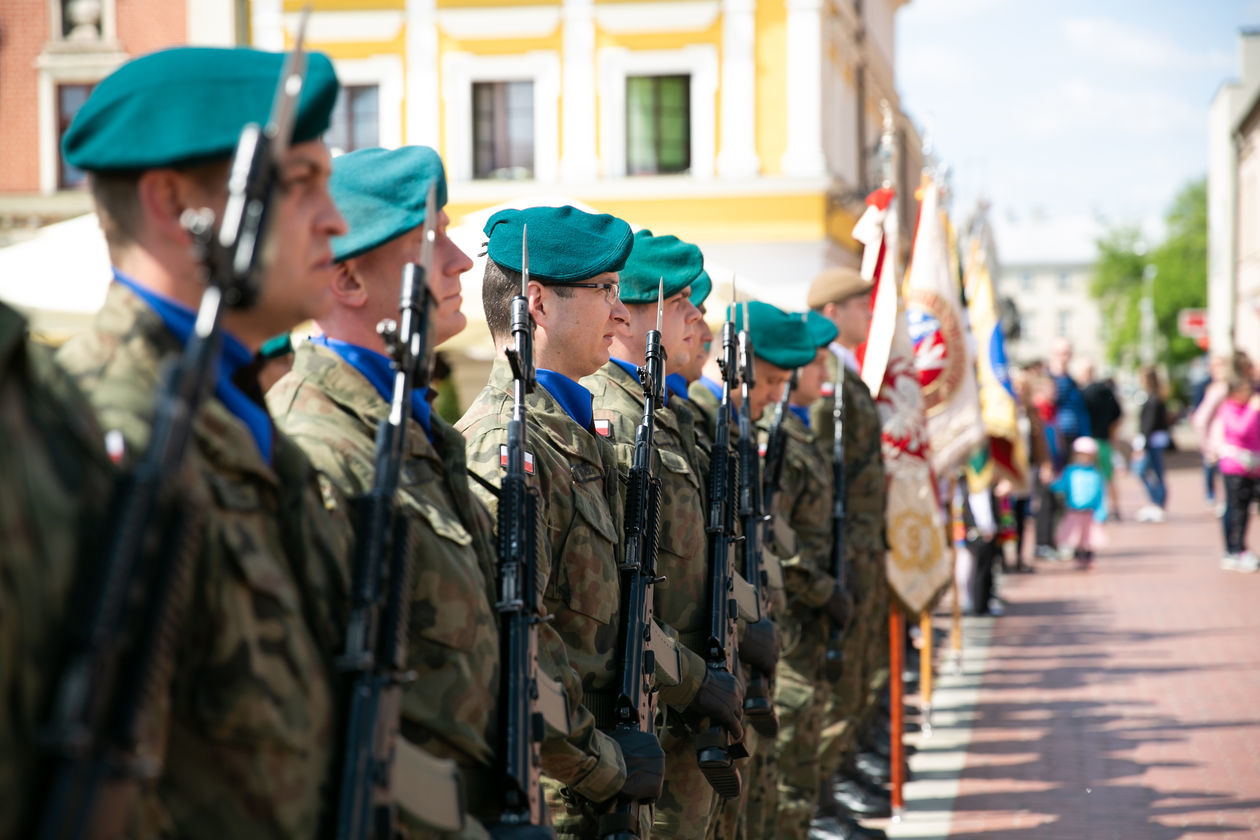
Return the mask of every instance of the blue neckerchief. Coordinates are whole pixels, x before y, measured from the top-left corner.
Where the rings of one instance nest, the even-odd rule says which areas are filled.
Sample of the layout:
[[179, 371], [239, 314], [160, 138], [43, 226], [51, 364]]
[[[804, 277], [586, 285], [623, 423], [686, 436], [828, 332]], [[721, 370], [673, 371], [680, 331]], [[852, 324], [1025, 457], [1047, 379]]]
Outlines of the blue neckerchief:
[[[637, 382], [639, 381], [638, 376], [638, 367], [632, 363], [612, 356], [609, 360], [619, 366], [624, 370]], [[664, 393], [664, 400], [662, 404], [666, 406], [668, 405], [669, 392], [667, 387]], [[668, 386], [668, 376], [666, 383]]]
[[796, 415], [800, 419], [807, 429], [811, 427], [811, 423], [809, 409], [806, 407], [790, 404], [788, 407], [792, 413]]
[[[271, 418], [265, 407], [256, 402], [231, 381], [238, 369], [254, 361], [254, 354], [226, 330], [221, 330], [221, 352], [216, 364], [217, 374], [214, 390], [215, 395], [231, 413], [245, 424], [254, 439], [263, 458], [270, 465], [272, 460], [273, 430]], [[115, 268], [113, 272], [115, 281], [125, 286], [152, 308], [167, 328], [182, 344], [186, 344], [194, 326], [197, 313], [182, 304], [160, 295], [144, 287]]]
[[586, 388], [570, 378], [553, 370], [539, 368], [535, 370], [537, 381], [561, 406], [570, 417], [580, 426], [588, 431], [592, 428], [593, 414], [592, 395]]
[[666, 376], [666, 386], [669, 393], [684, 400], [688, 398], [688, 385], [687, 381], [683, 375], [679, 373], [671, 373]]
[[722, 383], [716, 381], [706, 376], [702, 375], [698, 381], [712, 392], [716, 398], [720, 401], [722, 396], [723, 387]]
[[[394, 372], [391, 359], [373, 350], [322, 335], [312, 336], [311, 341], [329, 348], [364, 376], [386, 402], [391, 403], [393, 398]], [[429, 400], [429, 388], [414, 388], [410, 399], [412, 416], [424, 429], [431, 442], [433, 438], [430, 422], [431, 406]]]

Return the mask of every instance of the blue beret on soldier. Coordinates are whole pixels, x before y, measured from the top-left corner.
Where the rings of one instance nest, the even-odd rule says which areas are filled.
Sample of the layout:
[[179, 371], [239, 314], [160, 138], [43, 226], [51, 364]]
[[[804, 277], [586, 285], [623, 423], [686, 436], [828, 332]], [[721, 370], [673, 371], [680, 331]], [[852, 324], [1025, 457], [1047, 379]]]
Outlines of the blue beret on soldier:
[[[196, 164], [231, 157], [243, 128], [249, 122], [267, 123], [286, 55], [245, 48], [180, 47], [151, 53], [125, 63], [96, 86], [62, 139], [62, 151], [67, 163], [87, 171], [134, 171]], [[330, 59], [319, 52], [308, 53], [308, 68], [295, 119], [292, 142], [299, 143], [318, 138], [327, 129], [339, 87]]]
[[334, 259], [339, 262], [360, 255], [418, 227], [425, 222], [427, 192], [431, 183], [436, 184], [436, 205], [440, 209], [447, 203], [447, 184], [442, 160], [435, 150], [422, 146], [408, 146], [393, 150], [374, 148], [359, 150], [334, 158], [329, 188], [339, 210], [348, 223], [348, 233], [332, 240]]
[[813, 336], [805, 321], [770, 304], [759, 301], [734, 304], [736, 329], [743, 329], [745, 305], [748, 313], [748, 331], [755, 356], [781, 368], [791, 369], [803, 366], [814, 360], [818, 346], [813, 341]]
[[487, 221], [483, 232], [489, 237], [487, 253], [490, 259], [506, 269], [521, 272], [522, 230], [528, 227], [531, 279], [559, 284], [584, 281], [603, 273], [621, 271], [630, 253], [633, 242], [633, 232], [625, 221], [607, 214], [590, 214], [568, 205], [560, 207], [540, 207], [500, 210]]
[[702, 270], [700, 275], [692, 284], [692, 291], [689, 300], [694, 306], [699, 307], [702, 305], [712, 291], [712, 281], [707, 271]]
[[670, 235], [655, 236], [648, 230], [642, 229], [635, 233], [631, 253], [620, 273], [620, 298], [626, 304], [655, 303], [662, 280], [664, 296], [667, 299], [690, 287], [703, 272], [703, 257], [698, 247]]
[[797, 317], [804, 317], [812, 339], [816, 347], [827, 347], [838, 337], [838, 329], [833, 321], [814, 310], [810, 310]]

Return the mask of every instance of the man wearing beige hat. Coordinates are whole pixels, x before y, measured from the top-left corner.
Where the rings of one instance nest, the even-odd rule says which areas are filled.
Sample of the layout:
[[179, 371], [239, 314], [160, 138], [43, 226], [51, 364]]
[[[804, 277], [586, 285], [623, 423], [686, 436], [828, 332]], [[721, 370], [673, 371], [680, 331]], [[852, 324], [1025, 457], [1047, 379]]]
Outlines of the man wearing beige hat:
[[880, 419], [873, 398], [860, 376], [855, 349], [866, 340], [871, 320], [871, 284], [855, 269], [834, 266], [821, 273], [810, 286], [806, 303], [837, 326], [823, 398], [814, 404], [811, 420], [819, 445], [831, 456], [834, 434], [833, 409], [836, 386], [843, 388], [843, 436], [847, 515], [843, 536], [849, 591], [854, 600], [854, 615], [844, 638], [844, 669], [841, 678], [831, 686], [818, 752], [823, 776], [836, 775], [824, 782], [819, 814], [815, 826], [823, 833], [845, 837], [882, 837], [882, 833], [857, 826], [856, 818], [887, 816], [891, 806], [886, 792], [864, 779], [855, 766], [858, 733], [874, 707], [875, 689], [887, 673], [887, 639], [888, 589], [885, 565], [885, 483], [881, 449]]

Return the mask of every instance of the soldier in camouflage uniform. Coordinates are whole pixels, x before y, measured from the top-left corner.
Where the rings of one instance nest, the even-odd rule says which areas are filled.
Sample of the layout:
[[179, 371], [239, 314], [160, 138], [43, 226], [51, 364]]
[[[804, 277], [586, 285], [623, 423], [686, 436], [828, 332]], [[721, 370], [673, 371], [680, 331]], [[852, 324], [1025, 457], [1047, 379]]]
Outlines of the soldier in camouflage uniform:
[[[201, 516], [190, 541], [192, 586], [173, 645], [173, 682], [149, 712], [166, 742], [153, 744], [151, 758], [165, 757], [159, 776], [145, 792], [134, 836], [311, 838], [326, 817], [336, 718], [334, 655], [340, 647], [339, 623], [349, 588], [343, 572], [351, 535], [339, 496], [315, 472], [298, 447], [273, 428], [253, 374], [253, 357], [266, 338], [326, 311], [332, 269], [330, 239], [346, 230], [326, 187], [331, 157], [322, 139], [339, 87], [328, 57], [313, 53], [294, 124], [293, 142], [278, 166], [279, 183], [271, 208], [272, 230], [258, 304], [224, 312], [221, 358], [198, 416], [177, 484]], [[57, 358], [90, 399], [104, 429], [122, 433], [121, 466], [129, 467], [148, 445], [161, 369], [180, 354], [204, 286], [191, 236], [179, 225], [183, 210], [207, 207], [222, 215], [228, 162], [244, 124], [266, 120], [284, 56], [251, 50], [179, 48], [132, 60], [96, 86], [62, 141], [66, 161], [89, 172], [89, 182], [116, 274], [92, 329], [63, 346]]]
[[[846, 629], [852, 605], [847, 595], [836, 590], [832, 569], [834, 481], [829, 454], [822, 451], [812, 430], [808, 407], [819, 398], [827, 373], [828, 346], [838, 333], [832, 322], [812, 312], [807, 322], [812, 344], [817, 348], [814, 360], [798, 369], [798, 378], [782, 417], [783, 463], [773, 523], [776, 550], [782, 558], [789, 609], [778, 619], [785, 638], [776, 687], [776, 705], [782, 725], [777, 739], [779, 768], [777, 836], [782, 840], [806, 840], [818, 804], [821, 776], [817, 751], [828, 690], [824, 664], [832, 628]], [[768, 435], [772, 421], [763, 416], [762, 425]]]
[[[332, 241], [337, 274], [331, 281], [334, 308], [316, 322], [323, 334], [296, 347], [292, 369], [267, 394], [277, 426], [301, 446], [316, 467], [348, 498], [363, 496], [371, 490], [375, 475], [375, 436], [389, 410], [394, 376], [375, 324], [398, 306], [403, 265], [420, 258], [428, 188], [435, 184], [438, 209], [433, 265], [426, 278], [434, 301], [431, 320], [435, 345], [462, 331], [466, 321], [460, 310], [460, 277], [473, 263], [447, 236], [446, 182], [441, 160], [433, 149], [407, 146], [396, 150], [364, 149], [334, 159], [330, 189], [351, 230]], [[493, 531], [486, 508], [470, 493], [462, 436], [431, 410], [427, 393], [417, 390], [412, 399], [398, 508], [408, 520], [413, 568], [406, 665], [418, 675], [403, 691], [403, 736], [433, 755], [454, 760], [461, 770], [467, 799], [464, 837], [482, 837], [497, 815], [495, 760], [499, 664]], [[418, 825], [409, 825], [411, 838], [438, 836]]]
[[844, 465], [847, 485], [846, 560], [855, 612], [845, 639], [843, 677], [831, 688], [818, 752], [823, 774], [835, 773], [824, 798], [825, 810], [855, 836], [879, 836], [883, 833], [859, 827], [847, 817], [888, 815], [890, 808], [887, 793], [870, 785], [852, 766], [862, 714], [874, 699], [869, 687], [887, 672], [887, 621], [889, 601], [885, 561], [886, 545], [884, 534], [886, 489], [882, 462], [880, 421], [873, 399], [859, 376], [853, 350], [865, 340], [869, 326], [871, 285], [853, 268], [830, 268], [813, 281], [807, 303], [839, 328], [828, 378], [833, 387], [823, 389], [824, 398], [815, 404], [811, 413], [819, 444], [830, 459], [834, 430], [832, 414], [834, 387], [843, 365], [844, 423]]
[[[615, 795], [647, 801], [659, 796], [665, 757], [655, 736], [637, 731], [602, 732], [613, 724], [620, 615], [619, 560], [621, 556], [624, 514], [616, 454], [606, 437], [596, 433], [590, 393], [577, 381], [607, 364], [612, 336], [629, 314], [618, 298], [618, 273], [629, 254], [633, 238], [628, 224], [611, 216], [588, 214], [571, 207], [500, 211], [487, 221], [488, 258], [482, 289], [487, 321], [497, 346], [509, 340], [511, 296], [520, 293], [523, 231], [528, 230], [531, 266], [528, 300], [535, 327], [536, 388], [527, 398], [526, 472], [540, 493], [540, 578], [546, 578], [543, 601], [564, 650], [550, 653], [561, 660], [565, 655], [580, 679], [574, 698], [582, 703], [582, 751], [559, 751], [544, 744], [544, 784], [559, 837], [597, 837], [599, 815], [609, 809]], [[468, 441], [468, 467], [493, 487], [503, 476], [507, 425], [513, 407], [512, 376], [506, 360], [497, 358], [489, 382], [457, 425]], [[494, 509], [494, 495], [483, 488], [477, 492]], [[681, 686], [682, 693], [697, 691], [694, 684]], [[698, 681], [702, 676], [691, 672], [684, 681]], [[599, 730], [584, 724], [592, 715]], [[650, 820], [649, 807], [640, 816]]]
[[[581, 383], [592, 392], [596, 430], [611, 433], [622, 468], [628, 471], [632, 462], [635, 430], [642, 416], [643, 390], [635, 374], [637, 360], [643, 356], [647, 332], [656, 327], [659, 280], [664, 286], [662, 341], [666, 354], [665, 371], [687, 364], [696, 350], [700, 312], [693, 303], [693, 285], [704, 271], [699, 249], [672, 236], [655, 236], [642, 229], [635, 234], [633, 250], [620, 274], [621, 298], [631, 317], [613, 339], [611, 360]], [[707, 558], [705, 532], [706, 514], [701, 495], [701, 478], [695, 460], [695, 418], [683, 401], [685, 382], [679, 374], [667, 374], [667, 404], [656, 411], [654, 432], [655, 452], [653, 472], [661, 481], [661, 515], [657, 567], [662, 580], [653, 587], [656, 618], [674, 629], [691, 659], [704, 669], [702, 658], [709, 631]], [[698, 766], [694, 738], [710, 714], [724, 717], [735, 741], [741, 737], [743, 685], [725, 672], [704, 670], [704, 687], [691, 698], [674, 691], [670, 704], [661, 705], [661, 741], [667, 757], [664, 791], [656, 803], [653, 838], [703, 838], [716, 803], [714, 792]]]
[[39, 746], [35, 737], [48, 716], [56, 664], [65, 661], [65, 634], [58, 632], [66, 620], [72, 585], [91, 535], [99, 534], [110, 487], [111, 471], [92, 412], [74, 384], [52, 360], [51, 352], [27, 339], [25, 319], [0, 302], [0, 678], [0, 802], [0, 837], [30, 836], [28, 809], [38, 804], [29, 795], [29, 785], [39, 766]]

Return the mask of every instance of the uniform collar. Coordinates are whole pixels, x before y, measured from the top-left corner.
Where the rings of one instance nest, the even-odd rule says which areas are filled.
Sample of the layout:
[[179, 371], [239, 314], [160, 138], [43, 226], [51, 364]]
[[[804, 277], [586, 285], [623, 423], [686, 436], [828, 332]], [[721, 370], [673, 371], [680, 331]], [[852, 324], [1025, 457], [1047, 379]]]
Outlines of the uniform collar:
[[592, 428], [593, 416], [592, 396], [590, 391], [575, 380], [553, 370], [539, 368], [535, 370], [537, 381], [556, 401], [561, 407], [579, 426], [588, 431]]
[[722, 384], [706, 376], [702, 375], [698, 381], [711, 392], [720, 400], [722, 396], [722, 392], [723, 388]]
[[[394, 380], [393, 363], [389, 358], [373, 350], [322, 335], [311, 337], [312, 342], [329, 348], [361, 374], [387, 403], [392, 403]], [[434, 438], [431, 422], [431, 388], [414, 388], [410, 396], [411, 415], [422, 426], [431, 443]]]
[[684, 400], [688, 399], [688, 383], [684, 376], [680, 373], [671, 373], [666, 376], [666, 387], [669, 393], [679, 398]]
[[[220, 353], [216, 363], [215, 395], [229, 411], [248, 428], [263, 458], [268, 464], [272, 463], [274, 430], [270, 416], [265, 407], [234, 383], [233, 378], [237, 372], [254, 361], [254, 354], [234, 336], [221, 328]], [[181, 344], [187, 344], [196, 319], [196, 313], [182, 304], [158, 294], [114, 268], [114, 281], [129, 289], [150, 307]]]
[[[638, 367], [632, 363], [612, 356], [609, 360], [621, 368], [638, 383]], [[667, 407], [671, 390], [669, 380], [671, 376], [681, 376], [678, 374], [672, 374], [666, 377], [666, 388], [664, 392], [662, 405]], [[683, 395], [685, 399], [685, 379], [683, 385], [684, 392]]]
[[800, 419], [807, 429], [811, 427], [810, 415], [807, 407], [789, 404], [788, 409]]
[[832, 342], [829, 346], [830, 351], [839, 359], [843, 361], [846, 367], [855, 373], [860, 375], [861, 371], [855, 353], [837, 342]]

